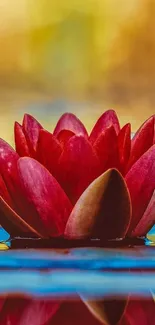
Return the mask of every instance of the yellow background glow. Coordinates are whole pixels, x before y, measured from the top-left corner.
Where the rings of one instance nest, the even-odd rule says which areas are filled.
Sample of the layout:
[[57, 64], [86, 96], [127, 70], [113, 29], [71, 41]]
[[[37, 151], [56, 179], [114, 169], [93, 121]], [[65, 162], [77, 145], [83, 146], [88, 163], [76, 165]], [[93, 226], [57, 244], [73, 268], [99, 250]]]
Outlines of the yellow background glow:
[[[22, 117], [24, 111], [35, 114], [51, 131], [59, 115], [68, 109], [81, 117], [90, 129], [98, 116], [107, 108], [115, 108], [123, 124], [131, 120], [134, 131], [150, 115], [154, 113], [155, 95], [154, 89], [155, 85], [155, 1], [149, 0], [72, 0], [0, 0], [0, 107], [1, 111], [0, 128], [0, 136], [12, 142], [12, 135], [13, 121]], [[28, 106], [35, 103], [33, 110]]]

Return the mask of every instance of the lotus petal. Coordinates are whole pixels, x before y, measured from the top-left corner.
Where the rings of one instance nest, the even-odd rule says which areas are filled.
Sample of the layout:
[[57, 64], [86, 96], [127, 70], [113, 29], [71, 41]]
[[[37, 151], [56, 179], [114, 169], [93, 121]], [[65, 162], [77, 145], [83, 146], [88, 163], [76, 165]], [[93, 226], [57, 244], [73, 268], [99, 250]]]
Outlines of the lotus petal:
[[14, 127], [15, 141], [16, 151], [19, 155], [19, 156], [23, 157], [21, 156], [30, 156], [30, 152], [28, 146], [22, 126], [17, 122], [16, 121]]
[[37, 237], [44, 237], [45, 235], [45, 233], [43, 233], [43, 228], [41, 233], [39, 233], [36, 229], [32, 227], [17, 214], [5, 201], [1, 196], [0, 198], [0, 223], [5, 230], [8, 231], [9, 234], [15, 236], [21, 236], [24, 234], [25, 234]]
[[115, 300], [113, 299], [109, 300], [95, 301], [87, 301], [84, 299], [83, 301], [86, 305], [90, 311], [96, 318], [98, 320], [102, 323], [100, 324], [109, 325], [117, 325], [121, 318], [125, 310], [127, 304], [127, 300], [124, 299], [124, 300], [119, 299]]
[[45, 299], [47, 300], [41, 300], [38, 299], [30, 301], [29, 305], [24, 309], [19, 325], [44, 325], [49, 324], [49, 321], [53, 319], [54, 315], [57, 313], [60, 306], [60, 302], [52, 301]]
[[39, 217], [31, 203], [32, 202], [29, 202], [22, 189], [21, 184], [19, 177], [19, 173], [17, 168], [17, 164], [19, 157], [18, 155], [11, 146], [4, 141], [5, 140], [0, 139], [0, 166], [1, 174], [5, 183], [10, 196], [12, 199], [13, 203], [13, 207], [18, 215], [19, 215], [29, 224], [33, 227], [37, 229], [41, 232], [43, 228], [41, 224], [39, 229]]
[[[11, 146], [7, 143], [4, 140], [0, 139], [0, 161], [1, 181], [1, 194], [8, 203], [11, 204], [10, 198], [12, 198], [14, 202], [15, 195], [17, 188], [17, 184], [19, 184], [19, 182], [17, 172], [17, 162], [19, 158], [18, 154], [17, 154]], [[4, 190], [4, 187], [6, 187], [6, 190]], [[2, 187], [3, 185], [3, 189], [2, 191]], [[7, 190], [8, 194], [6, 192]], [[5, 196], [4, 194], [5, 191]]]
[[54, 177], [49, 173], [47, 169], [43, 167], [40, 163], [35, 160], [31, 158], [24, 157], [19, 159], [18, 163], [18, 167], [21, 180], [23, 186], [23, 190], [27, 198], [31, 203], [38, 214], [42, 223], [46, 229], [49, 236], [58, 236], [63, 234], [68, 218], [72, 209], [72, 206], [68, 198]]
[[2, 139], [0, 139], [0, 168], [1, 174], [4, 179], [10, 178], [10, 174], [11, 174], [14, 172], [12, 171], [16, 171], [16, 165], [19, 158], [19, 156], [11, 146], [6, 142]]
[[65, 230], [65, 236], [69, 238], [86, 238], [88, 237], [113, 239], [119, 237], [124, 237], [127, 231], [130, 221], [131, 214], [130, 199], [128, 191], [125, 183], [123, 178], [117, 170], [113, 169], [107, 171], [99, 177], [93, 181], [81, 196], [74, 207], [68, 220]]
[[35, 118], [28, 114], [25, 114], [24, 116], [23, 123], [22, 125], [25, 136], [27, 141], [31, 156], [34, 157], [36, 156], [36, 152], [39, 135], [39, 130], [43, 128], [41, 125]]
[[66, 113], [64, 114], [63, 114], [57, 123], [57, 124], [54, 130], [53, 134], [54, 136], [58, 136], [59, 133], [63, 130], [67, 130], [71, 131], [77, 135], [84, 135], [82, 136], [88, 137], [87, 131], [86, 130], [83, 124], [74, 114], [70, 113]]
[[[6, 203], [9, 207], [10, 208], [14, 209], [14, 205], [10, 195], [8, 191], [4, 181], [1, 175], [0, 178], [0, 198], [2, 198]], [[5, 229], [10, 231], [8, 231], [11, 235], [13, 232], [17, 234], [17, 229], [12, 224], [12, 222], [8, 222], [8, 221], [3, 211], [1, 209], [0, 212], [0, 222], [1, 226]]]
[[148, 299], [140, 298], [142, 299], [136, 299], [131, 297], [129, 300], [126, 310], [122, 319], [119, 325], [154, 325], [155, 323], [155, 304], [152, 298]]
[[28, 304], [29, 303], [28, 299], [25, 299], [21, 297], [19, 298], [14, 298], [6, 299], [0, 314], [0, 324], [3, 325], [9, 325], [7, 324], [14, 325], [20, 325], [20, 319], [23, 311]]
[[2, 296], [0, 299], [0, 314], [1, 312], [5, 302], [5, 300]]
[[60, 131], [57, 137], [57, 138], [62, 146], [63, 148], [65, 145], [71, 137], [75, 135], [76, 134], [69, 130], [63, 130], [61, 131]]
[[39, 137], [37, 149], [37, 158], [51, 173], [55, 176], [57, 169], [58, 161], [60, 156], [62, 152], [62, 149], [60, 144], [58, 140], [49, 132], [43, 129], [41, 129], [39, 135]]
[[61, 185], [73, 203], [75, 203], [78, 198], [87, 187], [100, 173], [100, 163], [98, 158], [96, 154], [91, 145], [85, 137], [81, 136], [72, 136], [66, 144], [62, 153], [59, 160], [59, 178], [58, 180]]
[[22, 236], [24, 237], [28, 235], [30, 235], [32, 237], [36, 237], [36, 236], [29, 232], [27, 234], [26, 232], [24, 233], [20, 227], [20, 226], [18, 227], [17, 225], [13, 224], [12, 220], [11, 219], [10, 221], [11, 217], [10, 218], [6, 217], [6, 216], [2, 210], [0, 208], [0, 225], [9, 233], [11, 237], [22, 237]]
[[17, 298], [13, 298], [10, 297], [6, 298], [5, 303], [0, 314], [0, 324], [3, 325], [9, 325], [7, 324], [14, 325], [44, 325], [48, 323], [48, 322], [54, 315], [57, 311], [59, 307], [59, 303], [51, 301], [45, 300], [41, 300], [37, 299], [37, 300], [26, 299], [22, 297]]
[[69, 302], [63, 303], [60, 309], [52, 319], [49, 325], [83, 325], [87, 324], [92, 325], [100, 325], [101, 323], [93, 316], [82, 302], [76, 301], [72, 301], [74, 302]]
[[129, 159], [131, 147], [131, 127], [130, 123], [128, 123], [121, 129], [118, 135], [118, 145], [119, 151], [120, 169], [123, 174], [124, 174], [126, 167], [127, 164]]
[[131, 235], [135, 237], [141, 236], [145, 236], [153, 226], [155, 223], [155, 191], [154, 191], [150, 201], [143, 215], [135, 229], [133, 230]]
[[127, 174], [125, 179], [130, 193], [132, 205], [132, 217], [128, 233], [130, 235], [134, 229], [135, 229], [143, 215], [147, 207], [155, 189], [155, 145], [153, 145], [147, 152], [143, 154], [140, 158], [132, 167]]
[[0, 195], [12, 208], [13, 206], [13, 202], [7, 188], [5, 183], [1, 175], [0, 176]]
[[117, 137], [116, 132], [113, 125], [104, 130], [97, 139], [94, 143], [93, 147], [97, 154], [100, 160], [102, 168], [102, 173], [106, 170], [110, 168], [115, 168], [119, 169], [120, 165], [119, 160], [119, 155], [118, 148]]
[[154, 118], [154, 131], [153, 144], [155, 144], [155, 115]]
[[147, 120], [139, 129], [134, 136], [131, 142], [131, 150], [130, 157], [127, 169], [129, 170], [134, 163], [153, 145], [154, 127], [154, 116], [153, 116]]
[[120, 127], [118, 119], [116, 114], [114, 110], [107, 110], [107, 111], [103, 113], [103, 115], [99, 118], [91, 132], [89, 139], [92, 144], [94, 143], [103, 131], [105, 131], [105, 129], [111, 126], [113, 126], [116, 132], [116, 134], [118, 134], [120, 130]]

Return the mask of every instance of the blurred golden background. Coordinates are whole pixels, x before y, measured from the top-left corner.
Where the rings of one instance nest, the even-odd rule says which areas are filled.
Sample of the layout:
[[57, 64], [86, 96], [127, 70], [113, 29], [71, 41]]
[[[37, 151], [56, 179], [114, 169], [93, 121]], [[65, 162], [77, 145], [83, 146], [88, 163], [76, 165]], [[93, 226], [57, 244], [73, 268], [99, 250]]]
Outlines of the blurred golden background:
[[0, 117], [0, 136], [11, 142], [13, 138], [13, 123], [16, 118], [20, 121], [25, 111], [35, 115], [51, 131], [58, 118], [64, 111], [71, 111], [77, 114], [86, 124], [89, 130], [98, 116], [107, 108], [115, 108], [123, 125], [130, 120], [134, 131], [149, 116], [154, 113], [155, 97], [155, 0], [69, 0], [0, 0]]

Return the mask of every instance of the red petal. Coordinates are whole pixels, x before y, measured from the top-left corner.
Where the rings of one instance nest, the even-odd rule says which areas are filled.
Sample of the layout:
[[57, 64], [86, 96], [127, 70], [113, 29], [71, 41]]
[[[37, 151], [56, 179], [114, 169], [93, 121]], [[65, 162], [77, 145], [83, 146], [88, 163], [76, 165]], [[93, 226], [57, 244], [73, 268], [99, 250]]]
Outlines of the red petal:
[[[11, 197], [14, 204], [15, 211], [23, 218], [27, 221], [26, 222], [35, 228], [37, 224], [37, 227], [38, 231], [39, 223], [38, 218], [39, 218], [38, 214], [36, 212], [29, 201], [27, 199], [25, 195], [22, 190], [20, 181], [19, 177], [19, 173], [17, 167], [17, 163], [19, 158], [18, 154], [14, 151], [12, 147], [3, 140], [1, 138], [0, 143], [0, 166], [1, 174], [3, 178], [9, 193]], [[41, 229], [39, 230], [42, 230], [42, 226]]]
[[[9, 207], [14, 209], [14, 205], [10, 195], [8, 191], [4, 181], [1, 175], [0, 177], [0, 202], [2, 197], [2, 201], [3, 199]], [[11, 233], [13, 232], [17, 234], [16, 227], [13, 226], [11, 220], [9, 223], [4, 213], [1, 208], [0, 210], [0, 222], [1, 226], [9, 232], [9, 234], [13, 234]], [[14, 228], [16, 229], [13, 229]]]
[[76, 134], [69, 130], [63, 130], [61, 131], [60, 131], [57, 137], [57, 138], [62, 146], [63, 148], [65, 145], [71, 137], [75, 135]]
[[15, 142], [16, 150], [20, 157], [21, 156], [30, 156], [30, 153], [27, 143], [24, 132], [23, 133], [23, 129], [21, 125], [17, 122], [15, 122], [14, 129], [15, 138]]
[[1, 175], [0, 176], [0, 195], [12, 208], [13, 206], [13, 202], [10, 195], [8, 191], [5, 183]]
[[64, 192], [53, 176], [38, 162], [31, 158], [19, 158], [18, 164], [21, 180], [23, 184], [23, 188], [26, 196], [33, 206], [39, 215], [49, 235], [54, 236], [62, 235], [64, 231], [67, 220], [72, 209], [72, 205]]
[[[17, 162], [19, 158], [18, 154], [17, 154], [11, 146], [3, 140], [1, 138], [0, 140], [0, 169], [3, 180], [5, 184], [10, 195], [12, 196], [12, 193], [15, 193], [16, 189], [17, 189], [16, 186], [19, 182], [17, 174]], [[4, 197], [2, 192], [2, 195], [7, 202], [9, 203], [5, 195], [5, 197]], [[3, 186], [4, 188], [4, 183]]]
[[60, 309], [57, 313], [52, 319], [50, 323], [47, 325], [87, 325], [85, 324], [94, 325], [101, 325], [101, 323], [93, 316], [82, 302], [69, 302], [62, 304], [62, 305]]
[[118, 119], [116, 114], [114, 110], [109, 110], [104, 113], [103, 114], [98, 120], [95, 125], [90, 135], [90, 142], [93, 143], [94, 143], [103, 131], [105, 131], [105, 129], [111, 126], [113, 126], [116, 132], [116, 134], [118, 134], [120, 130], [120, 127]]
[[75, 202], [87, 187], [100, 173], [100, 164], [98, 158], [93, 150], [92, 146], [90, 144], [87, 139], [82, 136], [73, 136], [67, 143], [60, 157], [59, 164], [59, 179], [60, 183], [71, 200], [73, 202]]
[[8, 325], [6, 324], [15, 325], [20, 325], [20, 319], [23, 311], [26, 306], [27, 306], [29, 302], [27, 299], [19, 298], [9, 298], [11, 299], [6, 299], [5, 303], [0, 314], [0, 324], [3, 325]]
[[23, 130], [27, 141], [31, 156], [34, 157], [35, 157], [36, 153], [36, 150], [39, 136], [39, 132], [42, 127], [41, 125], [35, 118], [28, 114], [26, 114], [24, 115], [23, 124]]
[[54, 130], [53, 135], [58, 136], [59, 132], [63, 130], [67, 130], [71, 131], [77, 135], [82, 135], [86, 137], [88, 136], [87, 132], [83, 124], [74, 114], [70, 113], [66, 113], [62, 115], [57, 124]]
[[100, 160], [102, 168], [102, 172], [110, 168], [115, 168], [119, 169], [120, 166], [119, 161], [119, 155], [118, 148], [117, 137], [116, 132], [113, 125], [109, 127], [105, 129], [106, 130], [102, 132], [94, 143], [93, 147], [97, 154]]
[[5, 302], [5, 298], [1, 297], [0, 298], [0, 314], [1, 312]]
[[121, 129], [118, 135], [118, 141], [119, 155], [121, 168], [121, 172], [124, 174], [126, 167], [127, 164], [129, 159], [131, 147], [131, 125], [128, 123]]
[[139, 129], [136, 133], [131, 142], [131, 150], [129, 162], [127, 167], [128, 171], [134, 163], [153, 145], [154, 127], [154, 118], [153, 116], [147, 120]]
[[0, 314], [0, 324], [3, 325], [9, 325], [7, 324], [14, 325], [43, 325], [47, 324], [50, 319], [53, 318], [54, 315], [57, 311], [60, 305], [56, 302], [45, 300], [35, 300], [25, 299], [21, 297], [19, 298], [12, 297], [14, 298], [7, 298], [7, 299], [3, 308]]
[[126, 176], [126, 180], [129, 191], [131, 196], [132, 208], [133, 209], [131, 223], [129, 228], [129, 232], [130, 234], [135, 227], [136, 227], [143, 215], [145, 210], [146, 210], [148, 204], [155, 189], [155, 145], [154, 145], [145, 153], [141, 157], [131, 168]]
[[153, 144], [155, 144], [155, 114], [154, 117], [154, 131]]
[[46, 300], [31, 300], [29, 304], [25, 309], [22, 315], [19, 325], [45, 325], [49, 324], [49, 321], [53, 319], [54, 316], [58, 311], [60, 305], [61, 304], [54, 301]]
[[144, 300], [145, 299], [140, 299], [142, 300], [137, 299], [137, 300], [133, 298], [133, 300], [130, 298], [129, 302], [124, 315], [119, 325], [127, 325], [125, 324], [134, 325], [154, 325], [155, 323], [155, 304], [152, 298]]
[[65, 229], [65, 233], [66, 237], [71, 238], [87, 238], [91, 237], [104, 239], [105, 238], [111, 239], [124, 237], [128, 229], [129, 224], [131, 216], [130, 199], [128, 191], [126, 185], [122, 176], [117, 170], [113, 169], [107, 171], [92, 182], [89, 186], [84, 192], [79, 199], [73, 209], [70, 215]]
[[58, 160], [62, 152], [62, 150], [61, 146], [59, 142], [51, 133], [47, 131], [42, 129], [43, 130], [40, 130], [38, 143], [37, 152], [37, 158], [51, 173], [55, 176], [57, 168]]
[[106, 299], [93, 301], [85, 301], [85, 303], [90, 311], [101, 323], [101, 324], [108, 325], [118, 325], [119, 322], [125, 310], [127, 304], [127, 300], [128, 298], [123, 300], [115, 298], [114, 298], [110, 300]]
[[153, 226], [155, 223], [155, 191], [154, 191], [150, 201], [140, 221], [134, 230], [133, 229], [132, 236], [145, 236]]
[[[10, 235], [15, 236], [21, 236], [21, 238], [24, 234], [28, 236], [29, 235], [37, 237], [43, 237], [47, 235], [44, 233], [43, 232], [43, 226], [40, 233], [34, 228], [29, 225], [8, 205], [2, 197], [0, 197], [0, 223], [2, 226]], [[38, 223], [37, 226], [36, 228], [38, 228]]]

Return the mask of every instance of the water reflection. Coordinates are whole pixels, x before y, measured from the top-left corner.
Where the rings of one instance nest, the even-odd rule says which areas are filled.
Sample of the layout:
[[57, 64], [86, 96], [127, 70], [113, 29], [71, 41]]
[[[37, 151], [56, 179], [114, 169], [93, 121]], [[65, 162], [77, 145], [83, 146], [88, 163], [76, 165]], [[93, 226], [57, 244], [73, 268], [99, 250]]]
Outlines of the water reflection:
[[135, 296], [141, 296], [145, 298], [150, 296], [150, 290], [155, 293], [155, 260], [154, 247], [155, 229], [152, 229], [148, 235], [148, 239], [145, 245], [141, 243], [135, 245], [125, 246], [114, 248], [85, 247], [62, 249], [35, 249], [31, 247], [28, 249], [8, 249], [12, 246], [9, 238], [9, 234], [0, 227], [0, 236], [1, 240], [0, 247], [0, 294], [14, 294], [17, 292], [22, 295], [26, 295], [34, 297], [48, 297], [52, 298], [57, 297], [73, 298], [79, 293], [88, 297], [97, 299], [104, 296], [109, 297], [113, 295], [116, 297], [124, 296], [130, 292]]
[[64, 274], [64, 270], [53, 270], [52, 272], [44, 273], [36, 271], [20, 271], [9, 270], [5, 271], [0, 271], [0, 276], [3, 280], [3, 284], [0, 280], [0, 295], [5, 293], [10, 294], [24, 294], [34, 297], [67, 298], [72, 298], [77, 297], [77, 292], [81, 295], [91, 298], [100, 299], [100, 297], [109, 297], [114, 295], [124, 297], [132, 292], [132, 297], [142, 296], [146, 298], [150, 298], [150, 288], [155, 293], [155, 277], [151, 272], [139, 275], [137, 272], [133, 273], [121, 272], [122, 273], [114, 272], [100, 272], [87, 270], [83, 271], [75, 270], [66, 270]]

